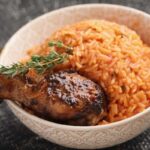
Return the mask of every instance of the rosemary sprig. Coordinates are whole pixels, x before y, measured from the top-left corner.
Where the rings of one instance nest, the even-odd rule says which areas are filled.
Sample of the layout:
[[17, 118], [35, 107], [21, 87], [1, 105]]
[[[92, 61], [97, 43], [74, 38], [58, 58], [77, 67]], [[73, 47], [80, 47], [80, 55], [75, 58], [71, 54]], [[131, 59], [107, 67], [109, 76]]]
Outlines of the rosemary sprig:
[[62, 42], [58, 41], [52, 41], [54, 42], [49, 42], [49, 45], [50, 47], [55, 46], [60, 48], [65, 48], [65, 53], [59, 54], [59, 53], [55, 51], [55, 49], [50, 51], [50, 52], [47, 56], [35, 55], [32, 56], [30, 61], [26, 62], [25, 64], [21, 63], [16, 63], [11, 66], [0, 66], [0, 74], [2, 74], [13, 77], [17, 75], [23, 75], [27, 73], [30, 69], [34, 69], [38, 74], [44, 73], [47, 69], [51, 69], [57, 65], [58, 64], [60, 64], [66, 61], [68, 57], [68, 56], [72, 54], [72, 48], [65, 45]]

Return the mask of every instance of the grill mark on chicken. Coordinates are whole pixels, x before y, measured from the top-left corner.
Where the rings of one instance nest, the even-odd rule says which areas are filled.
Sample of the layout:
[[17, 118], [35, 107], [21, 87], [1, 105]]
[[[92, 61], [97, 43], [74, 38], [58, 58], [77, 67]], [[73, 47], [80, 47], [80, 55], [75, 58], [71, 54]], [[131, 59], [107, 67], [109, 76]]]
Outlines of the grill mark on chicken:
[[105, 116], [107, 108], [106, 107], [106, 96], [102, 88], [97, 84], [83, 76], [72, 70], [68, 70], [66, 71], [60, 71], [56, 73], [50, 73], [46, 74], [42, 77], [40, 81], [32, 81], [29, 77], [25, 76], [24, 77], [18, 76], [12, 78], [10, 77], [5, 77], [4, 75], [0, 75], [0, 99], [8, 99], [19, 102], [24, 107], [28, 109], [33, 111], [36, 115], [58, 122], [76, 125], [95, 125]]
[[29, 104], [33, 105], [37, 105], [38, 104], [38, 100], [34, 99], [31, 99], [31, 103]]

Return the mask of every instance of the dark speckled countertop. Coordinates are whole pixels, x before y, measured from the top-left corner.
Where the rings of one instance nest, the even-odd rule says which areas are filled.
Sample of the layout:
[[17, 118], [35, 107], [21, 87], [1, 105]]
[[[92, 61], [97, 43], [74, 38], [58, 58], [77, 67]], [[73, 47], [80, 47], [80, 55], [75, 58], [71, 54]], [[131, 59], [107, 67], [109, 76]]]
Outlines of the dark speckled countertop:
[[[31, 20], [36, 17], [49, 11], [63, 7], [77, 4], [88, 3], [112, 3], [132, 7], [142, 10], [150, 14], [150, 0], [0, 0], [0, 47], [3, 47], [7, 41], [12, 35], [15, 32], [23, 25]], [[20, 122], [12, 113], [4, 102], [0, 104], [0, 150], [57, 150], [69, 150], [69, 149], [62, 147], [46, 141], [33, 133], [29, 130], [22, 124]], [[109, 150], [150, 150], [150, 128], [147, 131], [132, 140], [120, 145], [106, 149]]]

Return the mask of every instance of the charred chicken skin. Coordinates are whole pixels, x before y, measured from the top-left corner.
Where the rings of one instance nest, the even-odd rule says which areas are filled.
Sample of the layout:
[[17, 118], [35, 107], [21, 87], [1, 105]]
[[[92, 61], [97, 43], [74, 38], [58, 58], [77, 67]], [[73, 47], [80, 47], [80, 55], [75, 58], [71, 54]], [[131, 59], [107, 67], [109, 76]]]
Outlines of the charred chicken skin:
[[55, 73], [49, 73], [45, 75], [40, 81], [33, 81], [25, 75], [25, 76], [6, 77], [5, 75], [0, 75], [0, 99], [9, 99], [13, 101], [19, 102], [23, 107], [28, 109], [32, 111], [37, 115], [45, 118], [50, 119], [53, 121], [65, 123], [73, 125], [95, 125], [105, 116], [106, 110], [106, 97], [102, 88], [97, 84], [85, 77], [81, 75], [74, 71], [59, 71]]

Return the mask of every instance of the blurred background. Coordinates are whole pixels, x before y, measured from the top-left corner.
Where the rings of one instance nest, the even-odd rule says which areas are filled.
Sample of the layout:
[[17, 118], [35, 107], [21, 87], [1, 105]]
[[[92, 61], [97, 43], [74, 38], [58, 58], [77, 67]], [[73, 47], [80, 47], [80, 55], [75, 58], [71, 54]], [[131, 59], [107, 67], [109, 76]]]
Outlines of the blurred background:
[[[150, 14], [150, 0], [0, 0], [0, 47], [2, 48], [9, 39], [20, 27], [38, 16], [50, 11], [60, 8], [64, 7], [78, 4], [95, 3], [106, 3], [117, 4], [135, 8], [142, 10]], [[69, 150], [69, 149], [53, 144], [39, 137], [30, 131], [23, 125], [19, 121], [12, 113], [3, 101], [0, 105], [0, 150], [27, 150]], [[130, 141], [112, 148], [108, 148], [107, 150], [150, 150], [150, 129], [149, 129], [134, 139]]]

